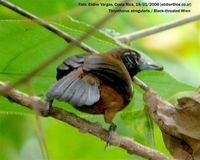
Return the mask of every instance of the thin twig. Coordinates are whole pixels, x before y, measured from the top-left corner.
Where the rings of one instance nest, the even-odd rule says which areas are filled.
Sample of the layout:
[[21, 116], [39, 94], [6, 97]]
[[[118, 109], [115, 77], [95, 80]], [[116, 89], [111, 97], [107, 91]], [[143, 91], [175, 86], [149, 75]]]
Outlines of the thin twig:
[[133, 77], [134, 83], [136, 84], [145, 91], [147, 91], [149, 88], [145, 83], [136, 77]]
[[[66, 53], [72, 50], [74, 46], [70, 43], [68, 46], [56, 54], [51, 57], [46, 61], [30, 72], [14, 83], [7, 86], [6, 90], [9, 90], [21, 84], [28, 82], [32, 77], [36, 75], [47, 67], [55, 61]], [[43, 25], [44, 21], [40, 19], [42, 22], [42, 23], [38, 21], [39, 18], [34, 15], [30, 15], [29, 13], [18, 7], [17, 7], [11, 3], [4, 0], [0, 0], [0, 4], [1, 4], [22, 15], [34, 21], [37, 19], [37, 23], [45, 27], [54, 33], [63, 38], [63, 36], [57, 32], [55, 32], [48, 27]], [[91, 28], [84, 34], [79, 38], [75, 41], [80, 43], [84, 40], [85, 40], [91, 35], [99, 29], [107, 22], [117, 14], [118, 13], [113, 12], [108, 14], [96, 23], [93, 28]], [[118, 6], [120, 7], [116, 7], [116, 9], [120, 9], [124, 6]], [[129, 1], [130, 0], [124, 0], [123, 2], [125, 3]], [[51, 25], [51, 29], [56, 27]], [[95, 51], [91, 53], [97, 53]]]
[[129, 43], [134, 40], [142, 38], [150, 35], [164, 31], [173, 28], [189, 23], [200, 20], [200, 14], [196, 14], [196, 15], [191, 16], [178, 20], [163, 24], [152, 27], [135, 32], [126, 34], [118, 37], [117, 39], [122, 42], [127, 43]]
[[60, 37], [67, 41], [68, 43], [72, 43], [78, 47], [81, 48], [87, 52], [92, 53], [98, 52], [84, 43], [77, 40], [69, 35], [58, 28], [50, 24], [44, 20], [34, 15], [27, 11], [26, 11], [19, 7], [5, 0], [0, 0], [0, 4], [16, 12], [25, 17], [42, 26], [52, 32], [56, 34]]
[[[91, 122], [79, 117], [72, 113], [66, 111], [60, 108], [58, 108], [54, 106], [51, 111], [49, 116], [62, 121], [74, 127], [78, 128], [81, 132], [85, 133], [89, 133], [105, 141], [107, 140], [108, 132], [107, 130], [103, 129], [101, 125], [100, 124]], [[133, 154], [139, 155], [139, 156], [153, 160], [172, 160], [164, 155], [158, 151], [142, 145], [136, 142], [132, 139], [127, 137], [123, 137], [116, 134], [115, 134], [111, 137], [110, 144], [111, 144], [115, 146], [120, 147], [126, 150], [127, 150], [128, 153]], [[44, 110], [47, 106], [47, 104], [40, 99], [41, 98], [35, 96], [31, 96], [20, 91], [15, 89], [12, 89], [8, 91], [2, 96], [6, 97], [16, 103], [26, 107], [30, 109], [39, 110], [37, 111], [43, 115], [44, 115], [45, 110]], [[8, 88], [6, 86], [7, 84], [0, 81], [0, 90], [4, 90], [4, 88]]]

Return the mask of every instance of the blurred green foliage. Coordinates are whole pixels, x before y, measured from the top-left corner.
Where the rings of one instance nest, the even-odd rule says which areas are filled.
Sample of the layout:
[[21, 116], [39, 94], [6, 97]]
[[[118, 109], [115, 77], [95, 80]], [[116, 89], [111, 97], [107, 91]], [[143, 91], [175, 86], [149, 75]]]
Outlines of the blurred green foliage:
[[[132, 42], [132, 47], [140, 50], [165, 67], [166, 72], [154, 72], [147, 71], [139, 74], [138, 77], [158, 92], [162, 96], [174, 104], [177, 98], [184, 95], [190, 95], [200, 82], [199, 62], [200, 54], [200, 25], [199, 22], [183, 26]], [[10, 10], [0, 6], [0, 81], [15, 81], [33, 69], [46, 60], [51, 56], [66, 46], [66, 42], [54, 34], [41, 27], [36, 25]], [[32, 112], [0, 96], [0, 159], [7, 160], [43, 159], [39, 137], [40, 133], [35, 116]], [[104, 145], [106, 144], [97, 138], [90, 135], [81, 133], [76, 129], [62, 122], [49, 118], [41, 118], [40, 120], [45, 131], [46, 138], [49, 155], [52, 160], [70, 159], [79, 160], [101, 159], [130, 160], [134, 159], [138, 160], [143, 159], [136, 156], [129, 155], [126, 151], [116, 147], [111, 147], [104, 151]], [[108, 13], [106, 7], [81, 7], [76, 4], [81, 0], [48, 0], [48, 4], [46, 0], [10, 0], [15, 4], [48, 21], [74, 37], [78, 37], [84, 33], [96, 22], [102, 17]], [[113, 37], [119, 34], [123, 34], [166, 22], [189, 15], [196, 12], [199, 4], [198, 0], [193, 0], [192, 12], [188, 15], [176, 14], [120, 14], [106, 24], [102, 30], [94, 34], [85, 42], [97, 50], [103, 52], [123, 45], [113, 39]], [[141, 143], [155, 148], [169, 155], [163, 143], [159, 128], [149, 120], [148, 116], [143, 112], [144, 104], [142, 96], [143, 92], [139, 87], [134, 85], [135, 91], [135, 95], [128, 107], [118, 114], [115, 120], [118, 127], [117, 132], [121, 135], [129, 136]], [[58, 59], [57, 61], [33, 78], [30, 83], [19, 87], [19, 89], [27, 93], [37, 95], [45, 99], [45, 94], [48, 89], [55, 80], [55, 69], [57, 65], [61, 63], [62, 59]], [[70, 105], [61, 103], [56, 101], [56, 105], [75, 113], [89, 120], [102, 123], [104, 127], [109, 127], [104, 122], [103, 117], [86, 114], [75, 110]], [[76, 46], [67, 56], [81, 53], [85, 53]], [[84, 0], [86, 3], [90, 0]], [[186, 84], [180, 82], [185, 82]]]

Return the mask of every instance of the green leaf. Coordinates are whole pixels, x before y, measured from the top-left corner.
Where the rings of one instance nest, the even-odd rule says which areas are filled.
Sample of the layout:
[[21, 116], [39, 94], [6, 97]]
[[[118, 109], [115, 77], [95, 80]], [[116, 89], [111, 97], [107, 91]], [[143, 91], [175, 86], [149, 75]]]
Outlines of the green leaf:
[[[81, 33], [82, 35], [85, 31], [85, 33], [89, 31], [92, 27], [91, 25], [81, 22], [72, 18], [72, 17], [67, 16], [63, 18], [59, 20], [58, 19], [58, 23], [57, 25], [61, 27], [64, 31], [68, 32], [67, 29], [77, 32]], [[112, 37], [105, 31], [98, 30], [100, 31], [95, 32], [92, 36], [96, 38], [96, 39], [101, 41], [106, 42], [111, 45], [115, 45], [119, 47], [126, 46]], [[93, 47], [96, 48], [96, 46]], [[73, 35], [76, 36], [78, 35]], [[78, 36], [80, 36], [79, 34]]]
[[186, 91], [190, 91], [191, 92], [195, 90], [195, 88], [191, 86], [178, 81], [173, 77], [166, 72], [154, 71], [145, 71], [138, 74], [138, 78], [139, 78], [143, 81], [149, 86], [159, 93], [162, 96], [167, 99], [169, 99], [176, 94], [180, 92]]

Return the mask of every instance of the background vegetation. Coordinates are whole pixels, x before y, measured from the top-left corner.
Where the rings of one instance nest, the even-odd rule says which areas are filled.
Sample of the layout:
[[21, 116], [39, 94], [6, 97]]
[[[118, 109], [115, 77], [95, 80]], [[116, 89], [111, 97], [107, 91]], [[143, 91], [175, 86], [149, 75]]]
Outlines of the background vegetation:
[[[123, 150], [115, 147], [111, 147], [104, 151], [104, 142], [90, 135], [80, 133], [77, 129], [51, 118], [42, 118], [37, 120], [33, 113], [0, 96], [0, 159], [4, 160], [43, 159], [40, 144], [41, 131], [38, 127], [38, 123], [41, 123], [45, 133], [49, 155], [52, 160], [69, 159], [80, 160], [101, 159], [106, 160], [110, 159], [121, 160], [143, 159], [135, 156], [131, 156]], [[164, 66], [166, 72], [143, 72], [137, 76], [171, 102], [175, 104], [175, 99], [183, 95], [190, 95], [194, 89], [200, 85], [200, 65], [199, 61], [200, 57], [200, 23], [196, 22], [141, 39], [133, 42], [132, 47], [142, 51], [157, 62]], [[15, 13], [1, 6], [0, 7], [0, 80], [14, 82], [40, 64], [67, 45], [65, 41], [40, 26], [36, 25]], [[47, 20], [74, 37], [78, 37], [82, 34], [86, 32], [88, 28], [102, 17], [107, 14], [107, 8], [101, 7], [80, 7], [76, 4], [81, 0], [48, 0], [48, 2], [44, 0], [10, 0], [15, 4], [29, 11], [34, 14]], [[166, 14], [142, 14], [131, 14], [125, 13], [117, 15], [113, 20], [106, 24], [103, 29], [89, 38], [86, 43], [97, 50], [103, 52], [122, 45], [115, 41], [114, 42], [113, 37], [156, 25], [183, 17], [191, 15], [199, 11], [200, 2], [197, 0], [191, 0], [192, 5], [191, 9], [191, 13], [183, 14], [174, 14], [170, 13]], [[142, 91], [135, 85], [135, 96], [133, 100], [127, 108], [117, 115], [115, 121], [118, 126], [117, 132], [121, 135], [129, 136], [141, 143], [155, 148], [168, 155], [169, 154], [164, 145], [162, 139], [161, 134], [157, 126], [150, 121], [143, 111], [144, 105], [142, 98]], [[63, 61], [59, 59], [40, 74], [33, 78], [31, 82], [18, 88], [28, 93], [39, 96], [45, 99], [45, 94], [48, 89], [55, 80], [55, 67]], [[102, 116], [95, 116], [78, 112], [69, 105], [57, 102], [56, 105], [64, 108], [92, 121], [97, 121], [108, 127], [105, 123]], [[66, 55], [66, 57], [71, 55], [85, 53], [81, 50], [74, 47], [74, 50]]]

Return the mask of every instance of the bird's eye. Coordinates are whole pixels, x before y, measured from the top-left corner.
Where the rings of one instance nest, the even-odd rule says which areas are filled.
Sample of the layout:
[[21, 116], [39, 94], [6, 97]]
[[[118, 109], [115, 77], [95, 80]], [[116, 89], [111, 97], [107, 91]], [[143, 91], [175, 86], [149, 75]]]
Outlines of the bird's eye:
[[132, 52], [132, 55], [134, 55], [134, 58], [136, 62], [139, 62], [141, 57], [141, 55], [140, 54], [136, 52]]
[[141, 56], [138, 52], [134, 51], [128, 51], [130, 52], [125, 52], [124, 55], [126, 57], [128, 57], [126, 58], [130, 60], [131, 58], [131, 61], [137, 63], [135, 64], [139, 64], [141, 60]]

